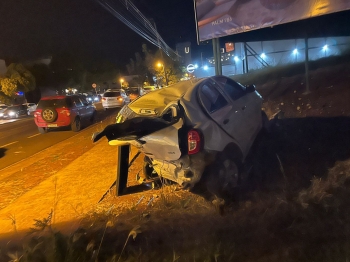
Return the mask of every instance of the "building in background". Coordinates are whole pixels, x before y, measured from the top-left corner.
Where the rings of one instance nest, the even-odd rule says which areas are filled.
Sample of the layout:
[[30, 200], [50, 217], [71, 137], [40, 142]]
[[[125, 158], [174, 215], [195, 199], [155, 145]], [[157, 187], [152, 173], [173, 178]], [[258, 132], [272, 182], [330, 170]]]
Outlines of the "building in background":
[[180, 43], [176, 44], [176, 51], [178, 55], [179, 55], [178, 60], [182, 66], [186, 66], [189, 64], [191, 64], [192, 60], [191, 43], [189, 42], [182, 42], [184, 43]]

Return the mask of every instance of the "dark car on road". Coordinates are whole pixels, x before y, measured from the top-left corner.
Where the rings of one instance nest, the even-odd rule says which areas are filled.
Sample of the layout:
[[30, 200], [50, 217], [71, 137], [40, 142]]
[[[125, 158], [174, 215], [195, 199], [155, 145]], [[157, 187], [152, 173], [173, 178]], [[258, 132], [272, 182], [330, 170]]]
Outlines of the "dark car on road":
[[2, 117], [4, 119], [13, 119], [21, 117], [19, 116], [24, 116], [28, 115], [28, 109], [27, 105], [23, 104], [25, 105], [15, 105], [7, 107], [2, 114], [1, 118]]
[[96, 110], [94, 106], [86, 100], [85, 96], [73, 95], [61, 95], [55, 96], [43, 97], [39, 102], [36, 110], [34, 114], [34, 119], [40, 133], [45, 133], [52, 129], [60, 127], [66, 126], [70, 127], [72, 131], [77, 132], [81, 129], [83, 122], [93, 123], [96, 114]]

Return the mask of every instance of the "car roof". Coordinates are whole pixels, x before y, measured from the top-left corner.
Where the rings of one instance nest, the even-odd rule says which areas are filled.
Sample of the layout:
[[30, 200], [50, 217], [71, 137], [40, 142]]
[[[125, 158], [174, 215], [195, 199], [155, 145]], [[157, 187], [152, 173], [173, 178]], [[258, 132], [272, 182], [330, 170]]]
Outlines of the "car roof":
[[45, 100], [60, 99], [64, 99], [68, 97], [72, 97], [76, 96], [74, 97], [79, 97], [79, 95], [53, 95], [55, 96], [50, 96], [42, 97], [41, 100]]

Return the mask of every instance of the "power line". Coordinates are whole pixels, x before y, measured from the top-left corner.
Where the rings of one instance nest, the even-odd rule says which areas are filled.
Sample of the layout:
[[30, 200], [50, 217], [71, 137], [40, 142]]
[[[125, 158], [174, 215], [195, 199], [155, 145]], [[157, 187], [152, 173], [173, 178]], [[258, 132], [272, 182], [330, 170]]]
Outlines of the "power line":
[[162, 49], [165, 54], [173, 59], [179, 56], [174, 50], [170, 48], [162, 38], [154, 26], [150, 22], [133, 3], [129, 0], [118, 0], [123, 5], [118, 8], [116, 1], [104, 0], [97, 0], [99, 4], [114, 16], [139, 35], [160, 49]]

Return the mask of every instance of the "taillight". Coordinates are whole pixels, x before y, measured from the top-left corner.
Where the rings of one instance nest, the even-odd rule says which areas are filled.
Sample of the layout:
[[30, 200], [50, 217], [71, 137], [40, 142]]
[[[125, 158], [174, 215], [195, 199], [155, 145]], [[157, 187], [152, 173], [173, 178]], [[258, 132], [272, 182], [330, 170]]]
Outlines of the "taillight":
[[201, 137], [198, 131], [194, 130], [190, 130], [188, 133], [188, 153], [189, 155], [198, 153], [200, 150], [202, 145], [201, 144]]
[[104, 101], [106, 101], [106, 98], [104, 97], [101, 99]]
[[121, 101], [122, 103], [123, 99], [122, 97], [118, 97], [118, 101]]

